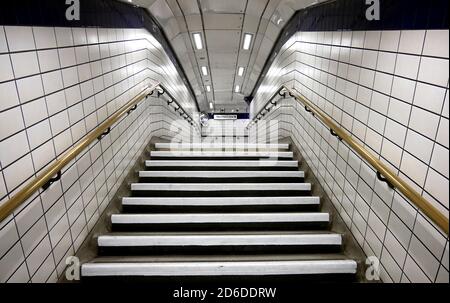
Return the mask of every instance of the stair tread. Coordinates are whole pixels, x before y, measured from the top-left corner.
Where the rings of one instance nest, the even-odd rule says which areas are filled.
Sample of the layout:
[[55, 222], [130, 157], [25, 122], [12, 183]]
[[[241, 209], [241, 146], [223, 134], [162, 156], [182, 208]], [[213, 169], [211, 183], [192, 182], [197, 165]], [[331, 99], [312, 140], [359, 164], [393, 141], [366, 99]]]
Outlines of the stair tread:
[[146, 160], [146, 166], [151, 167], [171, 166], [172, 167], [292, 167], [298, 167], [299, 163], [298, 161], [286, 160], [287, 161], [264, 160], [203, 160]]
[[194, 158], [201, 157], [209, 158], [214, 157], [237, 157], [235, 158], [244, 157], [248, 157], [255, 158], [253, 157], [270, 158], [293, 158], [293, 152], [255, 152], [223, 151], [211, 152], [213, 151], [151, 151], [151, 157], [196, 157]]
[[181, 177], [190, 178], [255, 178], [259, 177], [282, 178], [304, 178], [305, 175], [303, 171], [140, 171], [139, 174], [140, 177], [160, 177], [183, 178]]
[[222, 206], [231, 205], [252, 205], [256, 206], [267, 205], [320, 205], [320, 197], [294, 197], [289, 197], [190, 197], [176, 198], [154, 197], [149, 198], [131, 197], [127, 197], [123, 198], [122, 203], [124, 205], [174, 205], [187, 206], [191, 205], [198, 206], [215, 206], [224, 205]]
[[333, 253], [289, 254], [275, 254], [272, 253], [268, 254], [255, 254], [237, 255], [229, 254], [207, 255], [147, 255], [141, 256], [137, 255], [125, 256], [99, 256], [89, 261], [91, 263], [118, 263], [116, 262], [133, 263], [160, 262], [222, 262], [220, 261], [229, 262], [265, 261], [300, 261], [323, 260], [347, 260], [350, 258], [342, 253]]
[[264, 144], [242, 143], [192, 143], [155, 143], [155, 148], [158, 149], [232, 149], [230, 148], [237, 149], [273, 149], [288, 150], [290, 146], [287, 144]]
[[339, 234], [314, 234], [309, 234], [253, 234], [243, 235], [232, 234], [214, 235], [202, 235], [198, 234], [184, 235], [103, 235], [98, 238], [98, 245], [101, 246], [225, 246], [229, 245], [238, 246], [274, 245], [278, 246], [283, 245], [340, 245], [342, 244], [342, 236]]
[[187, 223], [185, 224], [194, 223], [258, 223], [281, 222], [329, 222], [330, 218], [329, 213], [239, 213], [237, 214], [211, 213], [205, 214], [112, 214], [111, 219], [113, 224], [145, 224], [147, 223], [153, 224]]
[[204, 191], [255, 191], [280, 190], [289, 191], [307, 191], [311, 190], [311, 184], [307, 183], [135, 183], [131, 184], [131, 191]]
[[82, 272], [83, 276], [113, 275], [124, 276], [130, 275], [147, 276], [217, 276], [276, 275], [293, 275], [316, 274], [355, 274], [357, 269], [357, 264], [354, 260], [346, 259], [328, 260], [294, 260], [286, 261], [274, 260], [258, 261], [254, 260], [250, 261], [206, 261], [151, 262], [124, 262], [123, 260], [116, 263], [89, 263], [82, 265]]

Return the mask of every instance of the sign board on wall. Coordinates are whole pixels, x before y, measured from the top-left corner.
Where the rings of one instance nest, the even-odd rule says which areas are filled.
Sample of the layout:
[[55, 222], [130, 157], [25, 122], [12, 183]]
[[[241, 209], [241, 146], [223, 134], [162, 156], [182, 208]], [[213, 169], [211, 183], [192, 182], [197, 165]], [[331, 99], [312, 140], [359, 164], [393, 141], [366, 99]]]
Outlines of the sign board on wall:
[[214, 120], [237, 120], [238, 118], [238, 116], [236, 115], [214, 115]]

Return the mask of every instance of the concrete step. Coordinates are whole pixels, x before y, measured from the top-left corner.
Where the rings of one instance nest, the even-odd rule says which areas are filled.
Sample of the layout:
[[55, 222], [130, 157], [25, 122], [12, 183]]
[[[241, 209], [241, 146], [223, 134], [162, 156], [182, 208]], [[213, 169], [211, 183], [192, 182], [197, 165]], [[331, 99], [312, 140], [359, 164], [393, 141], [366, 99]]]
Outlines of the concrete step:
[[357, 264], [355, 261], [346, 259], [339, 260], [308, 260], [276, 261], [272, 260], [262, 261], [238, 261], [194, 262], [185, 261], [173, 262], [124, 262], [119, 259], [115, 262], [109, 262], [87, 263], [82, 265], [81, 272], [83, 279], [98, 277], [110, 277], [137, 278], [141, 277], [154, 278], [160, 278], [187, 277], [191, 278], [200, 277], [228, 277], [232, 278], [241, 277], [296, 277], [301, 276], [322, 278], [329, 275], [335, 276], [348, 275], [355, 276], [357, 269]]
[[328, 227], [330, 220], [329, 213], [315, 213], [240, 213], [236, 214], [232, 213], [213, 213], [191, 214], [113, 214], [111, 217], [112, 226], [114, 231], [171, 231], [206, 230], [210, 231], [219, 230], [289, 230], [316, 229]]
[[297, 161], [280, 161], [258, 160], [234, 160], [230, 161], [224, 160], [150, 160], [145, 162], [147, 169], [152, 170], [205, 170], [240, 170], [238, 171], [247, 170], [278, 170], [276, 171], [284, 170], [298, 170], [299, 162]]
[[151, 198], [139, 197], [127, 197], [122, 199], [122, 207], [124, 212], [148, 212], [159, 213], [164, 212], [168, 213], [173, 212], [183, 213], [192, 212], [267, 212], [294, 211], [318, 211], [320, 207], [320, 197], [307, 197], [295, 196], [293, 197], [199, 197], [167, 198], [155, 197]]
[[289, 144], [268, 144], [236, 143], [174, 143], [155, 143], [155, 148], [161, 150], [187, 150], [185, 151], [194, 150], [202, 150], [206, 151], [225, 150], [237, 150], [235, 151], [244, 150], [272, 151], [285, 150], [289, 150]]
[[217, 158], [226, 159], [245, 158], [256, 159], [260, 158], [285, 159], [293, 159], [293, 152], [258, 152], [224, 151], [215, 151], [217, 152], [209, 151], [151, 151], [151, 158], [177, 158], [181, 159], [206, 158]]
[[306, 195], [310, 193], [311, 189], [311, 184], [307, 183], [133, 183], [131, 186], [133, 196], [145, 197], [156, 196], [174, 197], [203, 196], [212, 196], [216, 195], [225, 196], [236, 196], [240, 197], [245, 196], [281, 196]]
[[176, 234], [154, 235], [133, 233], [124, 235], [115, 234], [103, 235], [98, 238], [98, 244], [99, 250], [102, 255], [109, 255], [160, 254], [164, 255], [169, 254], [215, 254], [227, 252], [238, 253], [267, 253], [274, 252], [278, 253], [309, 252], [323, 252], [340, 251], [342, 244], [342, 235], [330, 233], [287, 234], [281, 233], [264, 234], [260, 233], [244, 234], [233, 233], [229, 234], [216, 234], [210, 233], [202, 234], [198, 233], [194, 234]]
[[211, 171], [187, 171], [142, 171], [138, 174], [142, 182], [153, 182], [166, 183], [170, 182], [179, 183], [201, 183], [224, 182], [230, 182], [230, 178], [235, 182], [258, 182], [262, 183], [281, 182], [303, 182], [305, 175], [303, 171]]

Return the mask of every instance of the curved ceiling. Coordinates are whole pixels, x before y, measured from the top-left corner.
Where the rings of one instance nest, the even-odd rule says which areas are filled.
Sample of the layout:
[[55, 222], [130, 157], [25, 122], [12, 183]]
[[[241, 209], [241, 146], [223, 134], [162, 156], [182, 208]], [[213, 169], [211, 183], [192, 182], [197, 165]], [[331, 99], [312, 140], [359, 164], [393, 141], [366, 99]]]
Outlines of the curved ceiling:
[[[272, 48], [276, 41], [280, 32], [286, 23], [296, 11], [321, 1], [307, 0], [133, 0], [133, 4], [146, 8], [159, 22], [177, 55], [195, 92], [201, 111], [208, 112], [248, 112], [248, 105], [244, 100], [244, 96], [251, 94]], [[244, 42], [246, 34], [251, 34], [252, 39], [248, 49], [244, 49]], [[198, 34], [201, 39], [202, 49], [198, 48], [193, 34]]]

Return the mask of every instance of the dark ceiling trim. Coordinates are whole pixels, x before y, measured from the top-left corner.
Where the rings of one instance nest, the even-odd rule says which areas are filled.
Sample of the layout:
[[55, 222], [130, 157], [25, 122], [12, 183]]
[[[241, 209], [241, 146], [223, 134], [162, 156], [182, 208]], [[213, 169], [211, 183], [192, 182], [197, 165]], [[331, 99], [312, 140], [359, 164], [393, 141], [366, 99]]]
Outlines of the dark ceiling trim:
[[380, 21], [367, 21], [365, 14], [367, 9], [370, 5], [366, 5], [364, 0], [334, 0], [319, 4], [297, 11], [283, 29], [271, 51], [269, 56], [250, 96], [245, 98], [248, 103], [252, 101], [268, 71], [282, 47], [293, 35], [299, 31], [313, 32], [314, 31], [358, 31], [381, 30], [405, 30], [438, 29], [449, 30], [449, 4], [448, 0], [431, 0], [427, 1], [419, 0], [380, 0]]
[[69, 27], [88, 27], [111, 28], [146, 28], [162, 46], [171, 61], [174, 65], [196, 104], [197, 111], [200, 111], [199, 104], [193, 89], [180, 62], [160, 25], [146, 9], [135, 6], [131, 4], [114, 0], [80, 0], [80, 21], [69, 21], [65, 18], [68, 6], [64, 0], [21, 0], [19, 1], [0, 1], [0, 25], [21, 26]]

